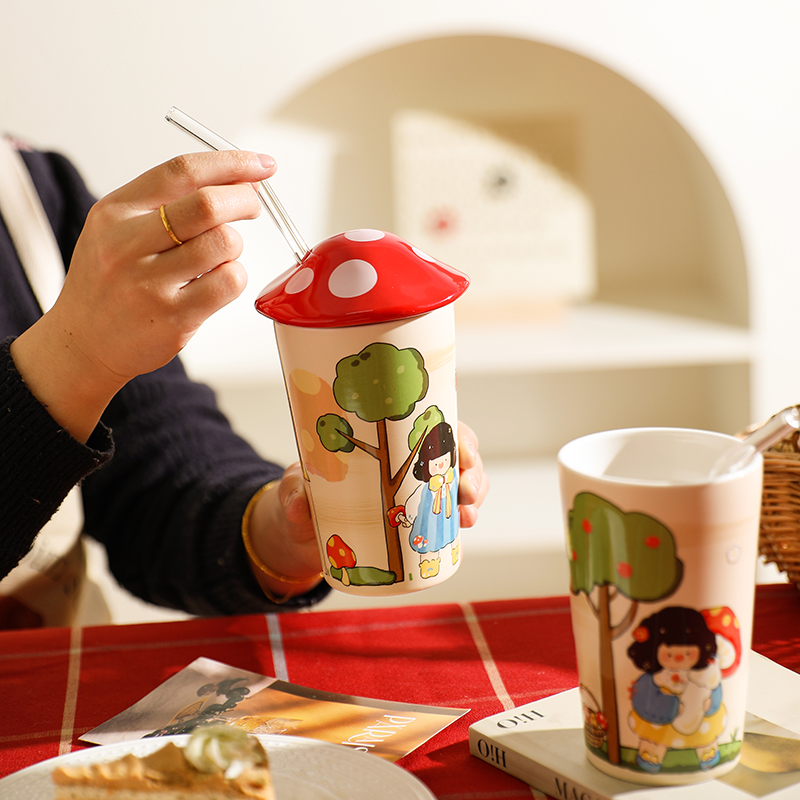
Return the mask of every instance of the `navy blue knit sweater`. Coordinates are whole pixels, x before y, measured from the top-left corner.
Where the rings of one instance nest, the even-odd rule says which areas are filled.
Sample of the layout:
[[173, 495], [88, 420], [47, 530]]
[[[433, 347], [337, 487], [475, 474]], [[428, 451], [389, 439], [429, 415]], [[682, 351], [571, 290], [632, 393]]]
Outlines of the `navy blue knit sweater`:
[[[276, 608], [264, 596], [250, 572], [240, 534], [242, 513], [249, 499], [260, 486], [282, 474], [282, 468], [261, 459], [247, 443], [233, 433], [208, 387], [189, 381], [178, 359], [153, 373], [134, 379], [114, 398], [85, 446], [58, 426], [24, 384], [8, 352], [11, 341], [34, 322], [41, 313], [4, 224], [0, 221], [0, 578], [8, 572], [30, 548], [36, 535], [75, 484], [82, 483], [86, 533], [104, 544], [115, 578], [134, 594], [150, 602], [200, 615], [272, 611]], [[56, 153], [22, 153], [61, 249], [67, 265], [93, 199], [71, 164]], [[288, 603], [289, 608], [308, 606], [328, 593], [324, 585]]]

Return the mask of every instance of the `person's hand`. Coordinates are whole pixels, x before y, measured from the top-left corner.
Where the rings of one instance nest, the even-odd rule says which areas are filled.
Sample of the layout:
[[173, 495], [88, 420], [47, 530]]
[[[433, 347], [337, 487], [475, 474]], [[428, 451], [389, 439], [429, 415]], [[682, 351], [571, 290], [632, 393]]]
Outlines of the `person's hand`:
[[[183, 155], [151, 170], [100, 200], [91, 210], [77, 244], [61, 294], [51, 310], [12, 344], [12, 357], [31, 391], [46, 405], [52, 416], [76, 438], [85, 442], [110, 399], [128, 380], [166, 364], [179, 352], [208, 317], [242, 293], [247, 280], [243, 266], [236, 261], [243, 249], [240, 235], [226, 223], [257, 217], [261, 210], [252, 184], [273, 175], [276, 165], [271, 157], [240, 151]], [[158, 209], [164, 204], [167, 221], [180, 245], [172, 239]]]
[[460, 527], [467, 528], [474, 526], [477, 521], [480, 507], [485, 499], [490, 487], [489, 476], [484, 472], [483, 464], [478, 447], [478, 438], [472, 429], [459, 420], [458, 425], [458, 447], [459, 481], [458, 497], [460, 516]]
[[[276, 595], [282, 596], [298, 594], [309, 590], [321, 580], [320, 556], [300, 465], [296, 463], [286, 470], [279, 484], [264, 494], [255, 505], [250, 521], [250, 539], [258, 558], [274, 572], [292, 578], [291, 582], [284, 582], [254, 570], [260, 580]], [[477, 520], [480, 507], [488, 492], [491, 483], [484, 471], [476, 434], [470, 427], [459, 421], [458, 426], [459, 468], [459, 489], [458, 496], [461, 528], [472, 527]]]
[[272, 571], [279, 575], [286, 576], [291, 581], [283, 581], [259, 571], [254, 565], [253, 571], [259, 582], [277, 596], [290, 596], [308, 591], [320, 581], [322, 570], [319, 551], [300, 463], [296, 463], [286, 469], [280, 481], [259, 498], [254, 507], [249, 522], [249, 538], [258, 559]]

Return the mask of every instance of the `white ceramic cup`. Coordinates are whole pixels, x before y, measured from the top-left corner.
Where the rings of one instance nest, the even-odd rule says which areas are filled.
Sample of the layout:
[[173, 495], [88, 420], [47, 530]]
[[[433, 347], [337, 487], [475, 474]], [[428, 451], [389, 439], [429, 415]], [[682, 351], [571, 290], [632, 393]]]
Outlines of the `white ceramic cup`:
[[275, 324], [276, 336], [299, 451], [327, 582], [339, 591], [366, 596], [385, 596], [413, 592], [433, 586], [454, 575], [460, 563], [454, 313], [452, 304], [410, 319], [340, 328], [312, 328]]
[[734, 472], [709, 478], [716, 460], [738, 440], [722, 434], [690, 429], [643, 428], [607, 431], [579, 438], [563, 446], [557, 459], [570, 565], [571, 611], [583, 708], [587, 759], [600, 770], [627, 781], [663, 785], [692, 783], [719, 777], [737, 764], [743, 733], [762, 488], [762, 459], [760, 454]]

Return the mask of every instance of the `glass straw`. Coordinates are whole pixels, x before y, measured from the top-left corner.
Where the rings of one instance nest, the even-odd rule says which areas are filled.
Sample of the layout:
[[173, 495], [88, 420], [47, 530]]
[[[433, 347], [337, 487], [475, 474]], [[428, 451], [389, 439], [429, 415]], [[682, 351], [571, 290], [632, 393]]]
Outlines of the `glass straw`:
[[[255, 186], [259, 200], [270, 215], [287, 242], [299, 264], [310, 251], [298, 230], [288, 215], [271, 187], [266, 181], [262, 181]], [[166, 120], [210, 149], [218, 151], [240, 149], [180, 110], [173, 106], [166, 115]]]
[[712, 468], [711, 477], [716, 477], [724, 473], [734, 471], [746, 465], [757, 453], [762, 452], [777, 442], [785, 438], [792, 432], [800, 429], [800, 414], [796, 407], [790, 407], [778, 413], [762, 426], [751, 433], [741, 441], [723, 453]]

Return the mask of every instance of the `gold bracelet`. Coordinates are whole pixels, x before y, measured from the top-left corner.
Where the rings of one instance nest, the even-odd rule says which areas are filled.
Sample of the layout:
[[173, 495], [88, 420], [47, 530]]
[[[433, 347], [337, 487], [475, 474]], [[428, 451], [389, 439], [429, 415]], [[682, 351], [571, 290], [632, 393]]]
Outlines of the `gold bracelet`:
[[[243, 515], [241, 533], [246, 552], [252, 564], [262, 574], [284, 583], [293, 584], [306, 584], [324, 577], [324, 573], [321, 572], [317, 575], [304, 578], [297, 578], [286, 576], [271, 569], [257, 556], [250, 540], [249, 522], [256, 502], [268, 491], [280, 483], [280, 478], [263, 485], [250, 499]], [[275, 596], [265, 585], [263, 581], [256, 576], [261, 589], [270, 601], [277, 604], [284, 604], [292, 595], [288, 593], [282, 597]]]

